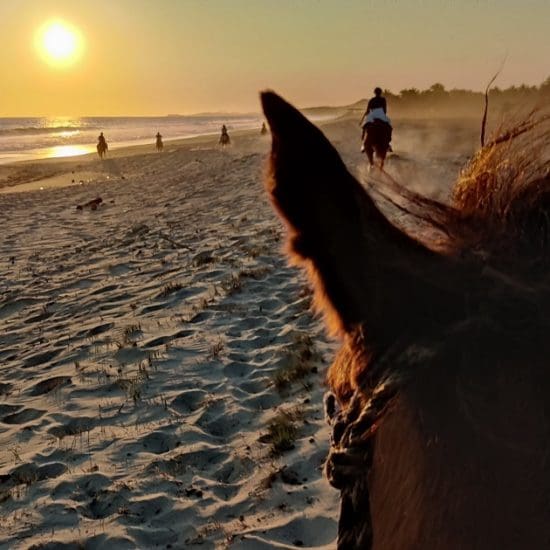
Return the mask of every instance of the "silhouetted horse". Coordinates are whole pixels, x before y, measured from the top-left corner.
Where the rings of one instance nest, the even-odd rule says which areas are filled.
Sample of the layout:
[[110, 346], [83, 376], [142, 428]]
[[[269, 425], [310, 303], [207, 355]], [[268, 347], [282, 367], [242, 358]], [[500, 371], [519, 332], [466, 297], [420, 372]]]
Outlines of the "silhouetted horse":
[[97, 151], [100, 158], [101, 158], [101, 160], [108, 150], [108, 146], [106, 142], [107, 141], [100, 141], [97, 145]]
[[326, 472], [331, 483], [342, 492], [338, 548], [356, 550], [442, 550], [537, 549], [550, 548], [550, 215], [549, 130], [531, 123], [480, 150], [454, 189], [453, 206], [421, 197], [395, 184], [409, 215], [441, 234], [441, 240], [420, 242], [392, 224], [351, 174], [324, 135], [289, 104], [271, 92], [262, 93], [263, 108], [273, 135], [270, 173], [266, 188], [288, 228], [290, 251], [305, 266], [315, 286], [316, 306], [325, 313], [330, 329], [343, 338], [343, 346], [327, 376], [332, 392], [325, 401], [333, 432]]
[[374, 154], [375, 152], [380, 161], [380, 168], [383, 168], [391, 140], [391, 136], [392, 128], [385, 122], [377, 119], [372, 122], [370, 122], [365, 125], [366, 131], [365, 130], [364, 148], [371, 166], [374, 166]]
[[223, 147], [230, 144], [230, 138], [225, 124], [223, 124], [221, 130], [221, 134], [219, 140], [219, 144]]

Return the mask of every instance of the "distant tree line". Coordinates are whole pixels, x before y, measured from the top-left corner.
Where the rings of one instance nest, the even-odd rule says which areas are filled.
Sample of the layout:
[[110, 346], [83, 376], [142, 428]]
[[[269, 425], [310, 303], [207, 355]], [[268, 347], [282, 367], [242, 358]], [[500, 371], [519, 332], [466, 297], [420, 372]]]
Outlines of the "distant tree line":
[[[392, 115], [403, 116], [411, 115], [444, 116], [480, 116], [484, 105], [484, 93], [463, 89], [456, 89], [446, 90], [443, 84], [435, 83], [424, 91], [414, 88], [403, 89], [397, 95], [386, 89], [384, 93], [388, 102], [388, 107]], [[529, 86], [525, 85], [513, 86], [503, 89], [496, 86], [489, 90], [489, 112], [494, 115], [517, 114], [536, 107], [541, 108], [550, 107], [550, 76], [538, 86]], [[353, 106], [360, 108], [366, 108], [366, 100], [362, 100]]]

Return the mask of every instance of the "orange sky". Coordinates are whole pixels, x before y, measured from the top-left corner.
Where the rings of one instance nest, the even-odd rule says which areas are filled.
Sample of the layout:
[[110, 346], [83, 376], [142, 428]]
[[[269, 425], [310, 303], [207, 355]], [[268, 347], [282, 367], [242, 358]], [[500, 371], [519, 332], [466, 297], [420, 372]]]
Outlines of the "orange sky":
[[[483, 88], [506, 55], [508, 59], [496, 85], [503, 87], [518, 83], [538, 84], [550, 75], [550, 44], [548, 28], [550, 17], [550, 1], [396, 0], [276, 0], [13, 0], [0, 3], [0, 19], [3, 23], [0, 38], [1, 57], [0, 116], [145, 115], [210, 111], [258, 111], [257, 91], [270, 86], [299, 105], [346, 104], [368, 95], [376, 84], [396, 92], [405, 87], [425, 88], [438, 80], [448, 87]], [[79, 61], [70, 67], [55, 67], [47, 63], [34, 46], [36, 33], [46, 20], [61, 18], [80, 30], [84, 46]]]

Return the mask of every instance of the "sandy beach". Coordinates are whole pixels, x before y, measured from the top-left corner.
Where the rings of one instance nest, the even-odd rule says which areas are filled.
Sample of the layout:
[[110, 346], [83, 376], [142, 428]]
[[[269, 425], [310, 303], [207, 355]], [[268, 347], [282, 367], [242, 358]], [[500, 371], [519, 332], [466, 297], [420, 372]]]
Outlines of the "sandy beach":
[[[232, 146], [222, 151], [212, 136], [167, 143], [161, 154], [146, 146], [118, 150], [101, 162], [95, 155], [0, 166], [0, 206], [4, 219], [0, 247], [0, 548], [220, 548], [251, 549], [286, 548], [335, 548], [339, 496], [323, 477], [322, 468], [329, 444], [323, 414], [324, 373], [338, 344], [327, 339], [321, 322], [310, 310], [311, 291], [302, 273], [286, 264], [283, 226], [272, 211], [262, 186], [270, 138], [251, 132], [235, 133]], [[466, 126], [459, 140], [455, 130], [419, 139], [417, 127], [404, 125], [394, 141], [396, 155], [388, 160], [388, 172], [412, 188], [444, 198], [474, 143], [475, 129]], [[345, 118], [322, 126], [354, 174], [367, 181], [366, 161], [360, 153], [357, 120]]]

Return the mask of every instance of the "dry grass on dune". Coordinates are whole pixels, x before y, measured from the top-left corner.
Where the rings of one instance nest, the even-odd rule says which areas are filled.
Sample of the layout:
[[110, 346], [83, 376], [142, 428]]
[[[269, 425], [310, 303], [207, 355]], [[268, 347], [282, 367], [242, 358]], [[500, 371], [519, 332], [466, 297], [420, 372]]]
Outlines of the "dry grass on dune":
[[548, 213], [550, 215], [550, 116], [545, 116], [538, 119], [531, 119], [504, 132], [477, 153], [463, 172], [454, 189], [453, 196], [453, 205], [465, 219], [482, 221], [486, 231], [490, 231], [493, 239], [499, 234], [522, 239], [527, 230], [536, 231], [540, 239], [546, 240], [549, 229]]
[[402, 185], [387, 174], [383, 184], [372, 188], [376, 194], [399, 210], [405, 216], [396, 221], [396, 225], [404, 225], [403, 220], [410, 219], [409, 226], [414, 227], [424, 226], [430, 231], [414, 233], [428, 247], [479, 255], [486, 259], [490, 257], [498, 263], [511, 254], [528, 254], [539, 260], [550, 239], [550, 114], [542, 114], [501, 129], [489, 143], [477, 151], [461, 172], [452, 190], [450, 204], [429, 198]]

